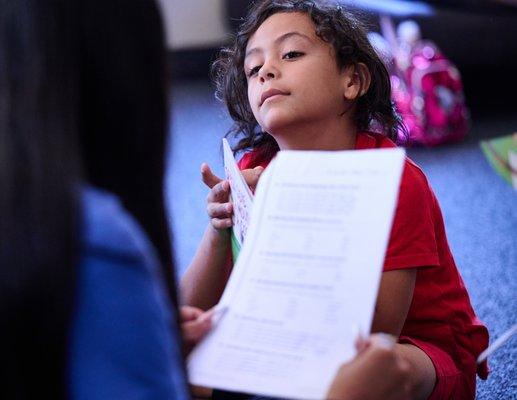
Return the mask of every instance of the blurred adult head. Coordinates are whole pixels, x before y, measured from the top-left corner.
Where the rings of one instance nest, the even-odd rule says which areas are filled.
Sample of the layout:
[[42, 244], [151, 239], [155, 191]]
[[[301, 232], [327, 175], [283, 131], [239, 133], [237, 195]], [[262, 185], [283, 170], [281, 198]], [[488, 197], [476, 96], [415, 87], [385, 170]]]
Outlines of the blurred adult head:
[[81, 209], [81, 186], [86, 182], [114, 192], [141, 224], [158, 250], [173, 301], [175, 297], [170, 244], [163, 199], [163, 182], [167, 116], [163, 35], [160, 17], [153, 0], [0, 0], [0, 310], [1, 398], [61, 398], [66, 396], [66, 364], [68, 332], [73, 311], [76, 270], [80, 255]]

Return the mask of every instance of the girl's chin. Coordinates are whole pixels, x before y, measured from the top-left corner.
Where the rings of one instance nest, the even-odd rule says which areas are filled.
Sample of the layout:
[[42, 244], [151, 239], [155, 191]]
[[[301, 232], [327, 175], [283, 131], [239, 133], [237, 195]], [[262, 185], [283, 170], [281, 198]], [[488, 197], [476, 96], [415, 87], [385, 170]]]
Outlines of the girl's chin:
[[288, 134], [291, 129], [293, 129], [296, 124], [291, 118], [271, 118], [261, 125], [262, 129], [267, 132], [274, 137], [277, 135], [283, 135]]

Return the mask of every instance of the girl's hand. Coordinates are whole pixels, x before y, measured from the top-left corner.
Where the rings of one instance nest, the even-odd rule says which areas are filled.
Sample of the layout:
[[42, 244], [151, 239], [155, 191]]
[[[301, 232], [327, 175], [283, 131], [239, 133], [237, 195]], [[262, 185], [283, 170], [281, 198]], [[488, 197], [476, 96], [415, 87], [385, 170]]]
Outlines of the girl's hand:
[[[264, 168], [258, 165], [256, 168], [250, 169], [241, 170], [241, 174], [242, 174], [246, 182], [252, 191], [255, 189], [258, 183], [260, 176], [264, 170]], [[223, 180], [215, 175], [211, 170], [207, 163], [203, 163], [201, 166], [202, 179], [206, 186], [211, 189], [219, 183], [223, 182]]]
[[213, 308], [205, 312], [199, 308], [188, 306], [181, 306], [179, 311], [180, 315], [181, 330], [184, 346], [184, 352], [186, 356], [204, 337], [210, 330], [212, 325]]
[[[232, 220], [233, 210], [232, 203], [229, 202], [230, 188], [229, 182], [220, 178], [214, 174], [206, 163], [201, 164], [201, 173], [203, 181], [210, 191], [207, 197], [207, 212], [210, 218], [211, 224], [216, 230], [220, 230], [228, 228], [232, 226]], [[263, 167], [255, 167], [257, 168], [240, 171], [249, 187], [253, 191], [257, 184], [260, 176], [264, 169]]]
[[254, 167], [256, 168], [242, 170], [241, 173], [243, 176], [247, 184], [250, 188], [252, 192], [254, 192], [264, 168], [260, 166]]
[[409, 400], [411, 391], [409, 363], [395, 352], [395, 338], [384, 334], [375, 334], [357, 344], [359, 352], [354, 359], [340, 368], [334, 380], [327, 396], [331, 400], [353, 400], [357, 399], [382, 400]]
[[206, 186], [211, 190], [214, 186], [223, 181], [223, 180], [214, 174], [213, 173], [210, 168], [208, 164], [204, 163], [201, 166], [201, 171], [202, 179]]
[[205, 162], [201, 166], [201, 171], [202, 179], [205, 184], [210, 190], [207, 196], [207, 208], [206, 208], [212, 227], [218, 230], [223, 230], [232, 226], [232, 219], [233, 209], [232, 205], [229, 201], [230, 189], [229, 182], [214, 175], [209, 166]]

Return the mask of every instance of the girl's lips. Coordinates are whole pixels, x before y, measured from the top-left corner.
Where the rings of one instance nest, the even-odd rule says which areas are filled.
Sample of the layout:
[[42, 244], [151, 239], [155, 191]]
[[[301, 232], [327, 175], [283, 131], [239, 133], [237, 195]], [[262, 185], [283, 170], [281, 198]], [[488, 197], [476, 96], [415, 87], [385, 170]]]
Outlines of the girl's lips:
[[262, 93], [260, 102], [260, 106], [268, 99], [274, 96], [282, 95], [285, 96], [290, 94], [288, 93], [278, 89], [269, 89]]

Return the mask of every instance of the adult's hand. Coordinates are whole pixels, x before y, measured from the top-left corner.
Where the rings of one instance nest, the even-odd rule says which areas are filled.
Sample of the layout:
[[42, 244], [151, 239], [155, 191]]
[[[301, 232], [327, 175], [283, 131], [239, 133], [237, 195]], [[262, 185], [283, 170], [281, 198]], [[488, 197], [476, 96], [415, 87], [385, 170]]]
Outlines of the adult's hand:
[[327, 396], [330, 400], [357, 400], [361, 399], [376, 400], [410, 400], [411, 387], [409, 363], [395, 352], [395, 338], [384, 334], [375, 334], [358, 345], [358, 354], [352, 361], [342, 366], [336, 375]]
[[181, 330], [184, 346], [184, 353], [187, 354], [193, 349], [210, 330], [212, 327], [212, 317], [214, 312], [213, 308], [205, 312], [199, 308], [188, 306], [180, 306], [180, 316]]

